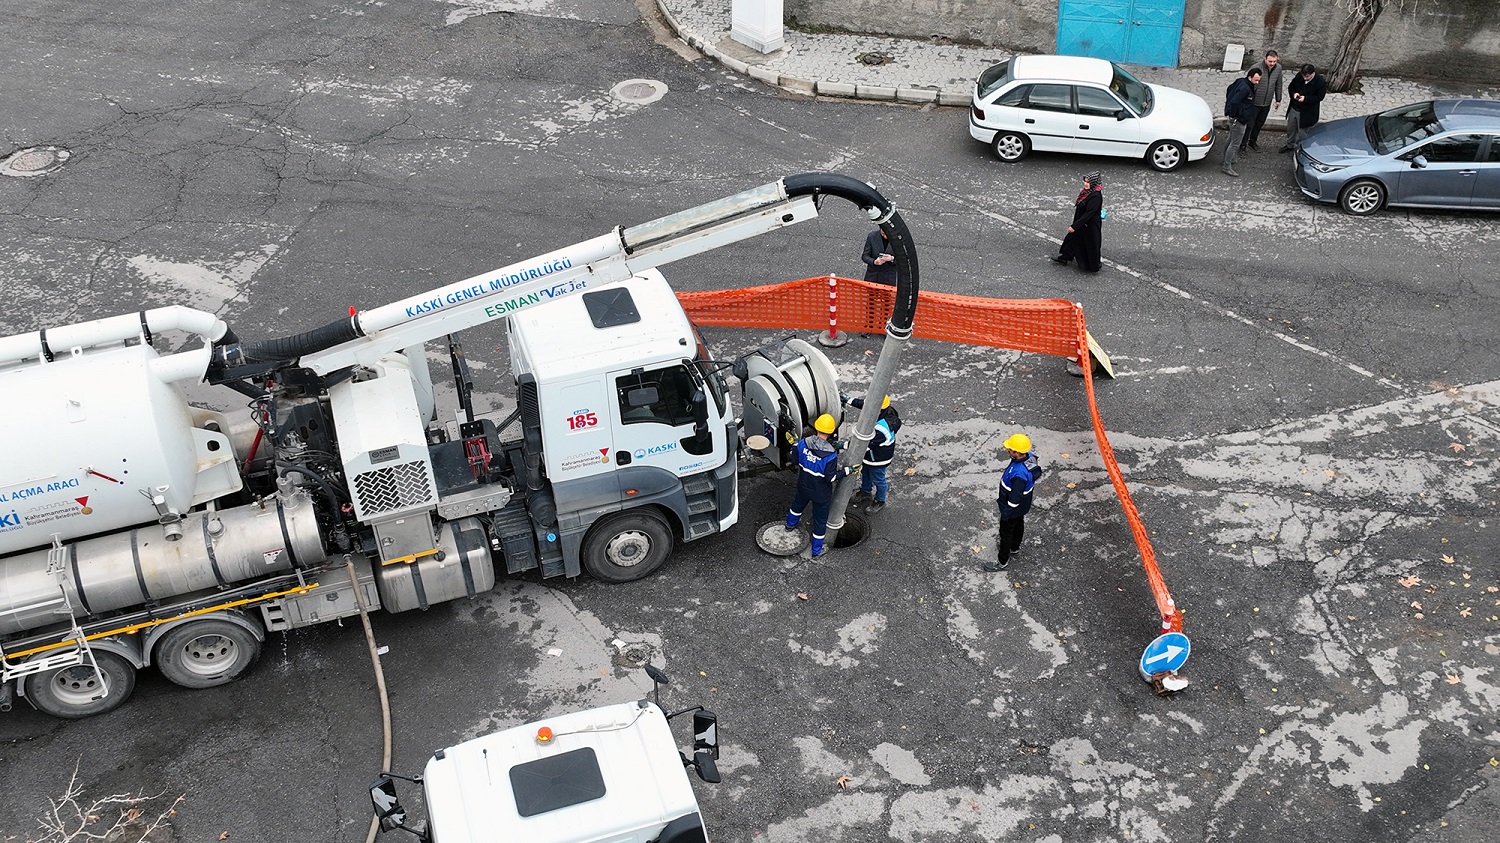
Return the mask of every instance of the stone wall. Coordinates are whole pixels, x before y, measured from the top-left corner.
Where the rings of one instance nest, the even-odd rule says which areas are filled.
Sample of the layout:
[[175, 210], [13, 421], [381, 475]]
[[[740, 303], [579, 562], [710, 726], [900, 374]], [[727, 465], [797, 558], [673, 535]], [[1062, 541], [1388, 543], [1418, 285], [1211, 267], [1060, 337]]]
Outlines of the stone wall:
[[[788, 21], [803, 27], [823, 27], [852, 32], [919, 37], [937, 37], [1024, 52], [1054, 51], [1059, 2], [1050, 0], [784, 0]], [[1365, 47], [1360, 68], [1367, 73], [1484, 83], [1500, 78], [1500, 3], [1495, 0], [1390, 0]], [[1331, 61], [1347, 12], [1332, 0], [1187, 0], [1179, 60], [1180, 66], [1219, 66], [1227, 43], [1245, 44], [1248, 64], [1268, 48], [1276, 48], [1288, 63], [1310, 62], [1325, 68]]]

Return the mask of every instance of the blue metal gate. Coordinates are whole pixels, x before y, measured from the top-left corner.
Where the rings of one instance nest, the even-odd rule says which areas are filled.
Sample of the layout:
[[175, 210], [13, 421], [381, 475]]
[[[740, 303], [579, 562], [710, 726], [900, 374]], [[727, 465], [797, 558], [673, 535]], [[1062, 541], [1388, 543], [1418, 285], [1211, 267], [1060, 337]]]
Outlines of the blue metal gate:
[[1177, 64], [1186, 0], [1060, 0], [1056, 49], [1059, 54], [1097, 57], [1130, 64], [1173, 67]]

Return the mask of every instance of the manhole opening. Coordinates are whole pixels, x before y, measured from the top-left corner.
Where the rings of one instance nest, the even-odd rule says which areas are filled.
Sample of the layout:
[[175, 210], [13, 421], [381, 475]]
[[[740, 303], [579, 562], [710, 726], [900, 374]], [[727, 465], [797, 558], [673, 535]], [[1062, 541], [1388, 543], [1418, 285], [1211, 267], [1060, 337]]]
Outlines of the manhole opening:
[[868, 66], [878, 66], [894, 63], [894, 57], [890, 54], [878, 52], [867, 52], [861, 54], [857, 57], [857, 61]]
[[855, 547], [862, 543], [869, 535], [869, 523], [864, 517], [850, 513], [846, 513], [844, 526], [839, 529], [833, 547], [837, 549], [842, 549]]

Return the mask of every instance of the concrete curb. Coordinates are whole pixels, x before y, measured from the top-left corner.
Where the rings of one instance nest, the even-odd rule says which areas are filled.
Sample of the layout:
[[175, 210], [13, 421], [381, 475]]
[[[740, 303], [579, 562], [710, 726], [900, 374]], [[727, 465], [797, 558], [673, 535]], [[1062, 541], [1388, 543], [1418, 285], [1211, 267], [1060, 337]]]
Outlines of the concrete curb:
[[856, 84], [816, 78], [804, 78], [780, 74], [774, 70], [741, 60], [727, 54], [705, 40], [700, 34], [686, 30], [662, 0], [655, 0], [655, 4], [664, 21], [678, 38], [703, 55], [738, 73], [746, 75], [796, 95], [805, 96], [823, 96], [883, 102], [897, 102], [909, 104], [935, 104], [943, 106], [968, 106], [972, 93], [966, 88], [958, 91], [937, 87], [893, 87]]

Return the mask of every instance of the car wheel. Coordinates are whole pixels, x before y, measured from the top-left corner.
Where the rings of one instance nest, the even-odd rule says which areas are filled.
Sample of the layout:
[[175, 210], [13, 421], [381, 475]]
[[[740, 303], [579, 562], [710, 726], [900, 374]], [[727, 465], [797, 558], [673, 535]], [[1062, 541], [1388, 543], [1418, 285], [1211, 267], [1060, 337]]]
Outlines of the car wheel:
[[1343, 189], [1339, 196], [1339, 204], [1346, 213], [1358, 216], [1370, 215], [1382, 208], [1386, 200], [1386, 189], [1377, 181], [1365, 179], [1352, 182]]
[[1023, 134], [1015, 132], [1000, 132], [994, 137], [993, 148], [996, 156], [1002, 161], [1008, 163], [1014, 163], [1023, 159], [1030, 152], [1030, 140]]
[[1179, 168], [1188, 161], [1187, 149], [1177, 141], [1163, 140], [1150, 145], [1146, 155], [1146, 161], [1156, 170], [1162, 172], [1170, 172]]

